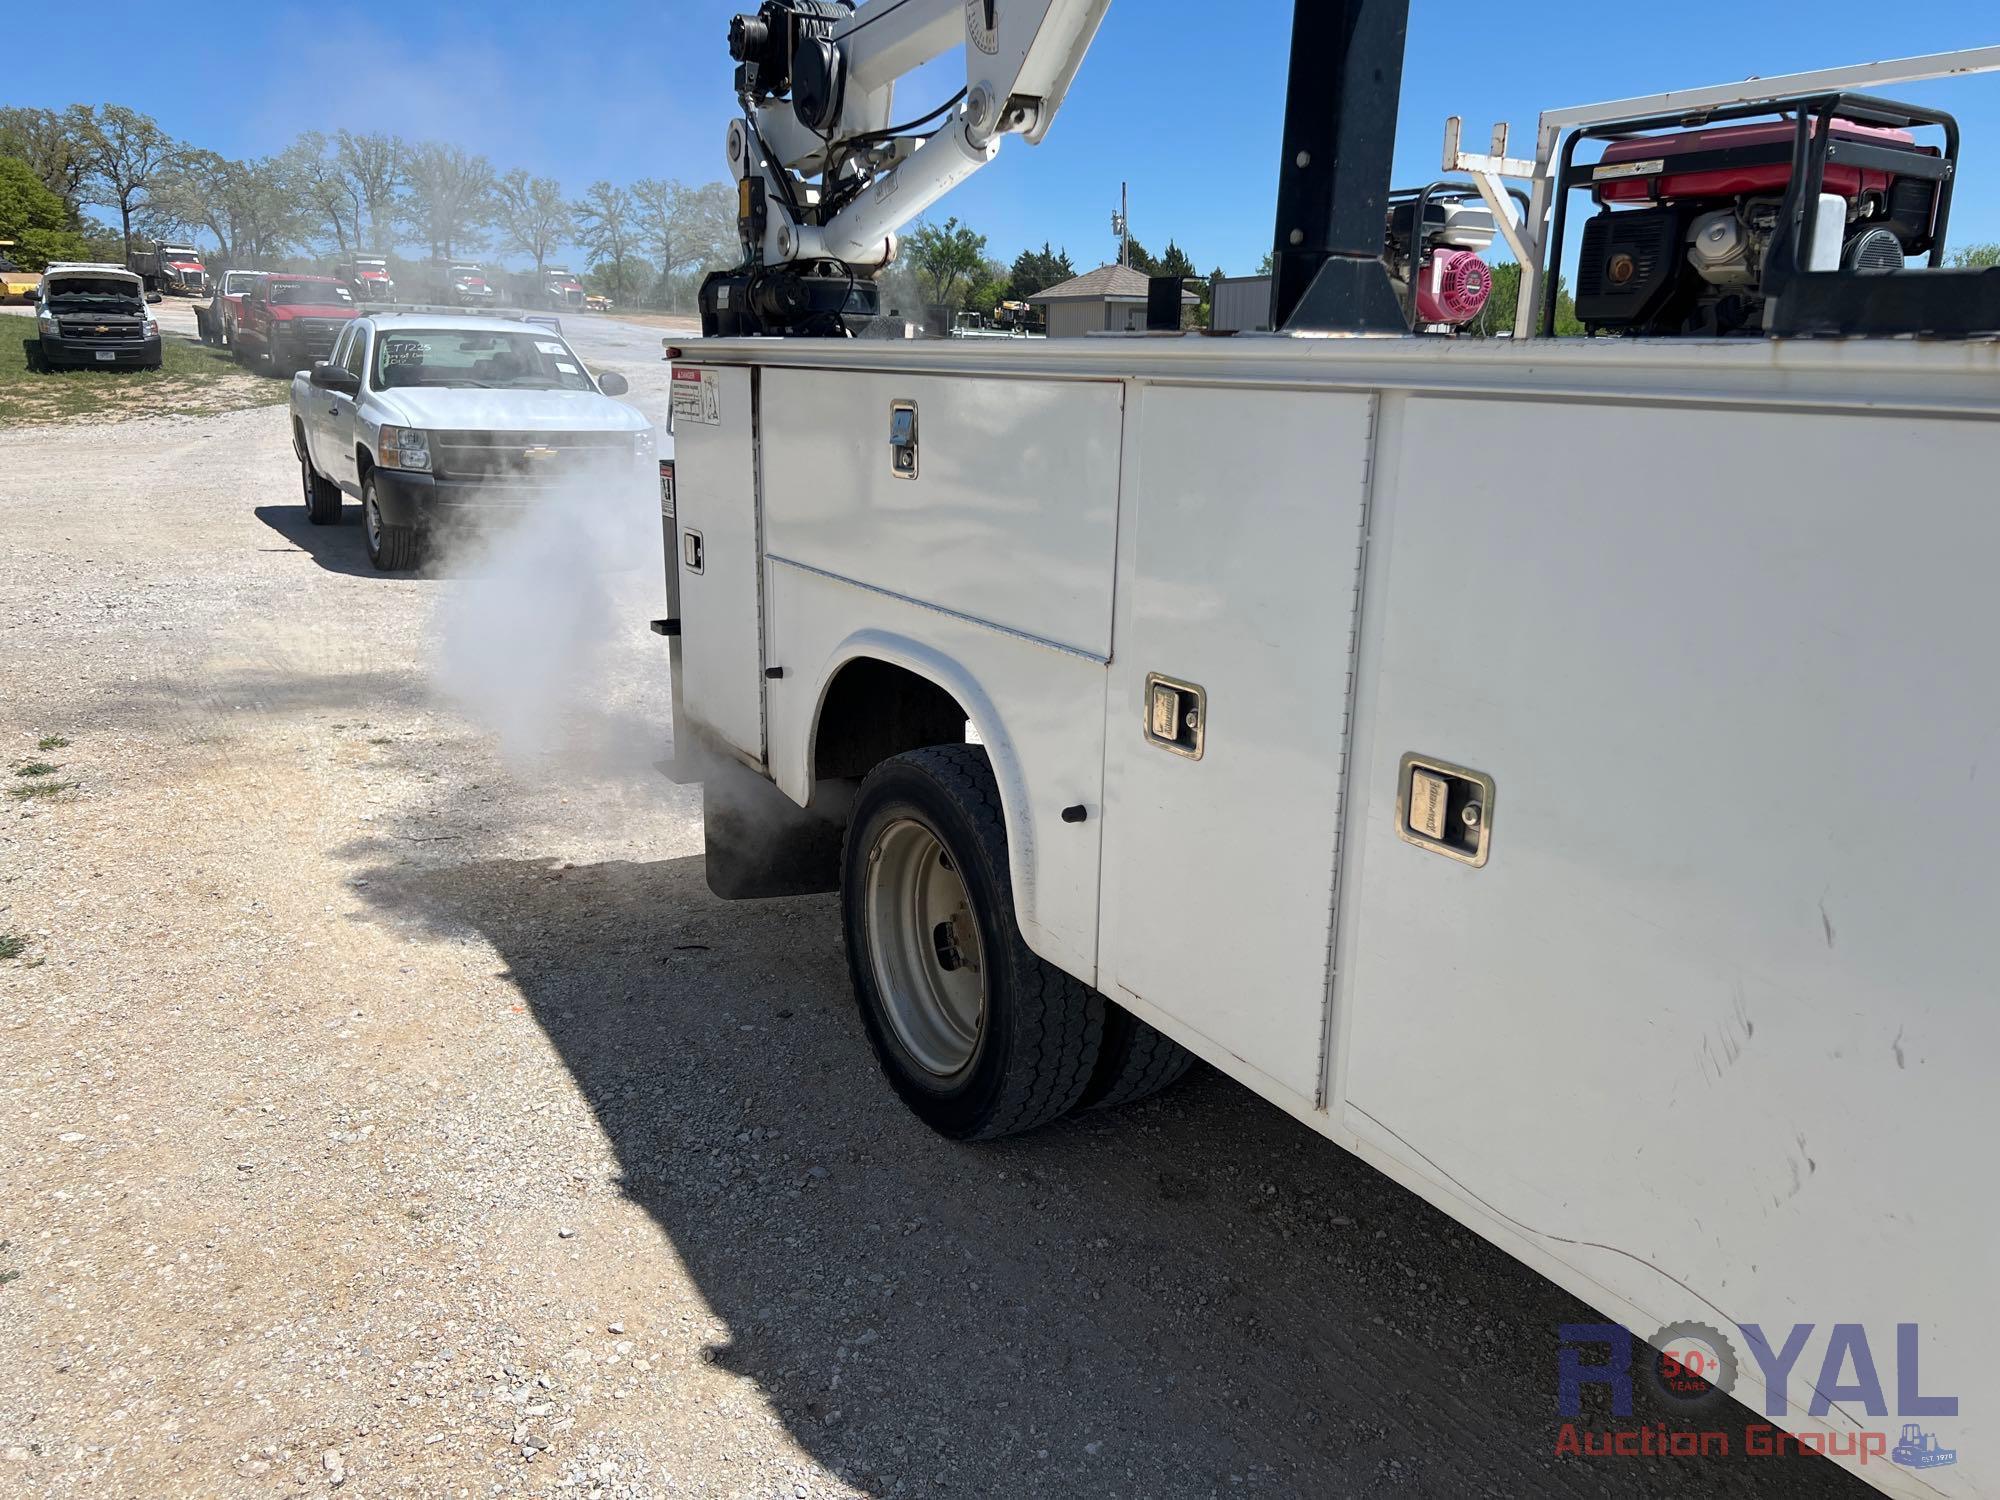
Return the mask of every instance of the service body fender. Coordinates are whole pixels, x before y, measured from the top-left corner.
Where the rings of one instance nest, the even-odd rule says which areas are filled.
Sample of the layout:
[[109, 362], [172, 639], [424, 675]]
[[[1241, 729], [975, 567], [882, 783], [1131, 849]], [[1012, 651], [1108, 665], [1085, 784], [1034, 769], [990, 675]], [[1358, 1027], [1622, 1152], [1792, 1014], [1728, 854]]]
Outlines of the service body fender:
[[858, 660], [871, 659], [907, 670], [948, 692], [965, 713], [979, 742], [987, 749], [1005, 812], [1013, 898], [1026, 936], [1037, 927], [1036, 852], [1028, 784], [1019, 751], [988, 690], [969, 666], [937, 647], [904, 634], [877, 628], [864, 628], [849, 634], [834, 648], [815, 677], [813, 711], [801, 732], [771, 746], [771, 773], [780, 789], [803, 808], [816, 808], [828, 794], [826, 784], [814, 782], [818, 734], [830, 687], [843, 668]]

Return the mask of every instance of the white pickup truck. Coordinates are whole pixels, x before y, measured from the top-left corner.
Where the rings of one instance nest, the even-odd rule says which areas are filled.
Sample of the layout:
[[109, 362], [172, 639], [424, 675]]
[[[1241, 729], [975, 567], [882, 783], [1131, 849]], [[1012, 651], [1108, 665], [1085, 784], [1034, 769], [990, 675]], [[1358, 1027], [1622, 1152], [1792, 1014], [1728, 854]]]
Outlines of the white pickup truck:
[[344, 329], [329, 358], [294, 376], [290, 403], [305, 509], [314, 525], [340, 522], [345, 495], [361, 501], [369, 560], [382, 571], [406, 570], [418, 563], [428, 537], [444, 525], [528, 504], [557, 492], [614, 490], [649, 497], [658, 483], [653, 426], [640, 412], [615, 399], [628, 385], [616, 371], [593, 375], [556, 329], [537, 323], [466, 314], [412, 312], [357, 318]]

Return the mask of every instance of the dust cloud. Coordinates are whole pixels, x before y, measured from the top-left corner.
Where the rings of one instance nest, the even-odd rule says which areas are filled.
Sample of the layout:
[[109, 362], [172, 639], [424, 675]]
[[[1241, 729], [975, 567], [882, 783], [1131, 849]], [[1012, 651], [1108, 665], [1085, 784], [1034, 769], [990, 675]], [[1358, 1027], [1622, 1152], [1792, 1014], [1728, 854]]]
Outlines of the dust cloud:
[[656, 491], [625, 483], [546, 491], [524, 506], [513, 495], [476, 529], [441, 537], [434, 565], [443, 584], [434, 612], [429, 655], [430, 678], [438, 693], [496, 737], [514, 774], [546, 773], [556, 758], [572, 773], [611, 775], [646, 773], [666, 752], [670, 723], [668, 654], [647, 623], [664, 612], [663, 556]]

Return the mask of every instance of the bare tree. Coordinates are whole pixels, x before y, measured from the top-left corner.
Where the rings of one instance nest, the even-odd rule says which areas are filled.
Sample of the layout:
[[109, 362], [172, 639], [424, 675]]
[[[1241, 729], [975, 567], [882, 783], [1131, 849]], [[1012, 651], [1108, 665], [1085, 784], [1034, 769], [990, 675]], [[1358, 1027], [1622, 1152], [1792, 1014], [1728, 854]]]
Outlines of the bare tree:
[[337, 158], [359, 194], [368, 218], [369, 246], [379, 252], [386, 248], [385, 230], [393, 229], [397, 193], [404, 182], [404, 164], [409, 150], [399, 138], [381, 134], [356, 135], [343, 129], [337, 136]]
[[630, 192], [603, 179], [593, 184], [574, 210], [579, 240], [589, 254], [592, 270], [624, 300], [634, 295], [635, 206]]
[[173, 166], [179, 147], [151, 118], [119, 105], [104, 105], [89, 114], [89, 123], [81, 143], [87, 166], [84, 188], [89, 200], [117, 210], [128, 264], [131, 256], [134, 218], [146, 208], [153, 185]]
[[506, 246], [533, 257], [538, 281], [552, 251], [575, 232], [574, 215], [555, 178], [531, 177], [525, 170], [516, 168], [495, 184], [496, 219], [505, 234]]
[[425, 142], [409, 151], [404, 171], [408, 192], [403, 204], [403, 218], [414, 234], [428, 243], [432, 257], [450, 257], [471, 248], [478, 241], [478, 232], [492, 222], [494, 174], [485, 157], [471, 156], [457, 147]]

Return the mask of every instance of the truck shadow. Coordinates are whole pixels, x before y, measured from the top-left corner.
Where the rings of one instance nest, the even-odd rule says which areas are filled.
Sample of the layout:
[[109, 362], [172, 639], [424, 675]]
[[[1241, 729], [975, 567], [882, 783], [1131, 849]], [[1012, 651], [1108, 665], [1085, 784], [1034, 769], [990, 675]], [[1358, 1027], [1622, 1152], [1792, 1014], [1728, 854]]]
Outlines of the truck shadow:
[[[1824, 1460], [1556, 1461], [1556, 1325], [1602, 1320], [1583, 1305], [1247, 1091], [1205, 1069], [1158, 1100], [984, 1146], [937, 1139], [900, 1108], [877, 1073], [849, 1000], [836, 906], [829, 897], [725, 905], [706, 892], [699, 858], [568, 867], [512, 858], [433, 866], [378, 863], [355, 892], [389, 918], [491, 943], [592, 1107], [623, 1172], [623, 1191], [661, 1227], [730, 1335], [712, 1347], [716, 1363], [754, 1384], [816, 1461], [872, 1493], [1215, 1495], [1242, 1486], [1283, 1493], [1825, 1495], [1864, 1491]], [[1636, 1415], [1615, 1425], [1740, 1431], [1749, 1414], [1724, 1401], [1691, 1417], [1643, 1394]]]
[[350, 502], [344, 505], [342, 523], [336, 526], [315, 526], [307, 520], [302, 503], [295, 499], [290, 504], [257, 506], [254, 511], [256, 518], [285, 540], [310, 556], [321, 567], [331, 572], [353, 576], [382, 576], [369, 562], [360, 525], [360, 507]]

